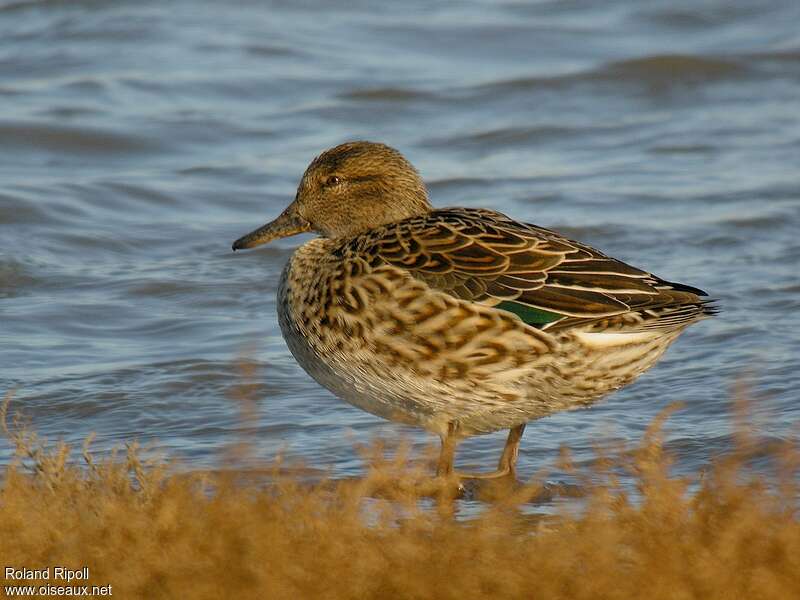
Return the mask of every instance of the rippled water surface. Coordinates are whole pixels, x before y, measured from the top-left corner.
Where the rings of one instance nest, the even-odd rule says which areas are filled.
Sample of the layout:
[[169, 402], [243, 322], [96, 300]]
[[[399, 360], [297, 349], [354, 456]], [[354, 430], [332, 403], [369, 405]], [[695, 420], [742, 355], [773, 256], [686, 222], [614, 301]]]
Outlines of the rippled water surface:
[[[579, 461], [589, 458], [594, 440], [610, 437], [637, 440], [654, 415], [675, 400], [686, 404], [668, 423], [669, 442], [686, 470], [698, 469], [731, 443], [731, 386], [743, 375], [751, 382], [754, 413], [766, 439], [794, 435], [800, 412], [800, 58], [800, 4], [793, 0], [766, 2], [485, 2], [440, 4], [344, 2], [0, 2], [0, 392], [16, 388], [14, 406], [23, 409], [43, 436], [75, 442], [94, 430], [100, 449], [133, 438], [155, 442], [191, 467], [218, 465], [223, 451], [251, 430], [260, 459], [282, 450], [338, 475], [357, 474], [362, 465], [352, 446], [376, 436], [410, 435], [420, 447], [433, 440], [425, 433], [382, 421], [336, 400], [299, 369], [279, 336], [275, 304], [276, 280], [297, 238], [248, 253], [231, 254], [232, 240], [276, 215], [292, 199], [298, 178], [316, 152], [347, 139], [364, 138], [386, 142], [405, 152], [427, 180], [434, 205], [487, 206], [559, 230], [663, 277], [702, 287], [721, 300], [723, 314], [689, 329], [656, 367], [634, 384], [589, 410], [558, 415], [530, 424], [523, 441], [520, 469], [527, 476], [554, 463], [559, 445], [569, 445]], [[469, 440], [458, 457], [463, 465], [490, 467], [499, 455], [504, 433]], [[248, 383], [255, 388], [253, 418], [243, 419], [239, 398]], [[9, 460], [10, 447], [0, 439], [0, 460]]]

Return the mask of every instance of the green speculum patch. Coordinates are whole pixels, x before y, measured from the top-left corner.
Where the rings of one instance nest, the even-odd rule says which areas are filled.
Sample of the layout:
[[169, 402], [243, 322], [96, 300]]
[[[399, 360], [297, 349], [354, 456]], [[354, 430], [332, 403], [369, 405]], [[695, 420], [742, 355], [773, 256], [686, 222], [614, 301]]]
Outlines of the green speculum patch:
[[513, 301], [505, 301], [496, 305], [495, 308], [507, 311], [515, 314], [527, 324], [535, 326], [541, 326], [563, 318], [563, 315], [535, 308]]

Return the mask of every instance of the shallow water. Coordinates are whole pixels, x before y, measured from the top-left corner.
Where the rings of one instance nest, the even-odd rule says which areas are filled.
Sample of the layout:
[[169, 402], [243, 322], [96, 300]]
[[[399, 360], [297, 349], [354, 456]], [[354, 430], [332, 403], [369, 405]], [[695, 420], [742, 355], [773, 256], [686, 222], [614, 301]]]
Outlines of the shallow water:
[[[749, 382], [755, 420], [767, 440], [793, 436], [800, 416], [800, 239], [800, 5], [796, 2], [512, 2], [385, 5], [328, 2], [214, 3], [0, 1], [0, 392], [16, 388], [13, 408], [23, 409], [42, 436], [76, 442], [94, 430], [100, 450], [134, 437], [158, 445], [189, 468], [219, 466], [231, 445], [248, 438], [258, 459], [283, 451], [342, 477], [358, 474], [362, 464], [353, 446], [379, 436], [408, 435], [420, 447], [433, 442], [428, 434], [382, 421], [336, 400], [301, 371], [287, 351], [276, 323], [275, 291], [279, 272], [298, 240], [284, 240], [259, 251], [231, 254], [230, 242], [273, 217], [292, 199], [298, 178], [316, 152], [347, 139], [366, 138], [397, 146], [420, 168], [436, 205], [486, 206], [563, 232], [663, 277], [701, 287], [722, 301], [723, 314], [688, 329], [657, 366], [638, 381], [590, 410], [561, 414], [530, 424], [523, 441], [519, 467], [524, 477], [552, 466], [562, 445], [572, 448], [577, 462], [588, 460], [597, 439], [638, 440], [652, 418], [674, 400], [686, 403], [667, 424], [668, 439], [683, 471], [700, 470], [712, 454], [730, 448], [732, 387], [742, 377]], [[498, 458], [504, 433], [467, 441], [458, 456], [461, 465], [489, 468]], [[0, 439], [0, 461], [11, 457], [8, 442]], [[242, 359], [254, 370], [243, 377]]]

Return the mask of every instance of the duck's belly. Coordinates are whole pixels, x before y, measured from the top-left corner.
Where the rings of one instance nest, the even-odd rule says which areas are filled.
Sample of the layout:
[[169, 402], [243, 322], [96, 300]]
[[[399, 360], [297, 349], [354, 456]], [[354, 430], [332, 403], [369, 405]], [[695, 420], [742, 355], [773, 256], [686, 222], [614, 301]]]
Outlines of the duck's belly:
[[304, 311], [296, 294], [292, 294], [290, 264], [282, 275], [278, 298], [279, 325], [288, 347], [299, 365], [320, 384], [338, 397], [359, 408], [386, 419], [430, 428], [428, 422], [436, 417], [437, 407], [432, 397], [436, 390], [420, 381], [409, 377], [405, 369], [392, 369], [382, 358], [380, 352], [370, 351], [370, 343], [359, 339], [358, 332], [338, 326], [319, 311]]
[[[485, 307], [462, 306], [463, 302], [441, 294], [424, 294], [419, 283], [392, 272], [373, 273], [384, 278], [373, 294], [362, 295], [351, 312], [340, 300], [360, 291], [337, 289], [327, 269], [315, 270], [320, 261], [302, 262], [305, 257], [299, 250], [284, 270], [279, 291], [279, 321], [284, 338], [297, 361], [317, 382], [345, 401], [383, 418], [419, 426], [443, 435], [454, 420], [464, 435], [486, 433], [506, 428], [559, 411], [582, 407], [626, 384], [654, 364], [676, 335], [664, 336], [659, 333], [613, 334], [570, 332], [552, 336], [526, 326], [513, 315]], [[407, 294], [421, 294], [425, 300], [408, 301]], [[430, 318], [432, 303], [439, 312]]]

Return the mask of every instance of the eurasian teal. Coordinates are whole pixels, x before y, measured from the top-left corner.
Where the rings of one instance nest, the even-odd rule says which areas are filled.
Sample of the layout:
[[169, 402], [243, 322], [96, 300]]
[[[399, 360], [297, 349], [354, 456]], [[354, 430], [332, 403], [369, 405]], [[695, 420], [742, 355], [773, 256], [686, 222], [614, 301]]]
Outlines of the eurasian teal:
[[273, 221], [234, 242], [233, 250], [251, 248], [275, 239], [310, 231], [320, 235], [297, 248], [283, 271], [278, 292], [279, 321], [284, 338], [297, 361], [316, 381], [349, 403], [387, 419], [420, 426], [441, 436], [442, 447], [437, 470], [440, 475], [452, 474], [456, 445], [463, 437], [509, 428], [510, 433], [497, 470], [488, 477], [513, 473], [521, 437], [526, 423], [554, 412], [588, 406], [606, 394], [629, 383], [654, 364], [673, 340], [689, 325], [716, 312], [703, 291], [687, 285], [669, 282], [547, 229], [516, 221], [494, 210], [431, 207], [425, 185], [414, 167], [397, 151], [383, 144], [360, 141], [335, 146], [314, 159], [303, 175], [294, 201]]

